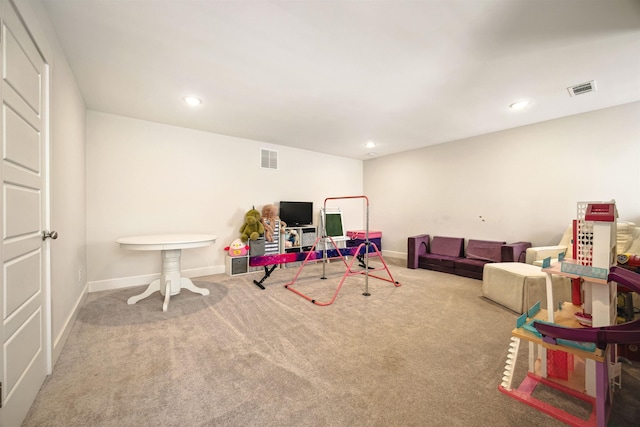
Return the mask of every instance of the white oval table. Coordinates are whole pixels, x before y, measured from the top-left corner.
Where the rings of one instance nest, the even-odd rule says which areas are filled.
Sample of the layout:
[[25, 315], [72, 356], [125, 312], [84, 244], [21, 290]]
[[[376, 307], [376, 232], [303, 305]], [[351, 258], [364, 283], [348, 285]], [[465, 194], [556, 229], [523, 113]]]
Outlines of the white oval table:
[[161, 250], [162, 269], [160, 278], [153, 281], [143, 293], [129, 298], [127, 302], [131, 305], [159, 290], [164, 297], [163, 311], [167, 311], [170, 296], [179, 294], [182, 288], [204, 295], [209, 295], [209, 289], [196, 287], [189, 278], [181, 277], [180, 262], [182, 249], [196, 248], [211, 245], [218, 237], [210, 234], [166, 234], [164, 235], [155, 235], [137, 236], [121, 238], [116, 241], [122, 248], [130, 250], [142, 250], [146, 251], [155, 250]]

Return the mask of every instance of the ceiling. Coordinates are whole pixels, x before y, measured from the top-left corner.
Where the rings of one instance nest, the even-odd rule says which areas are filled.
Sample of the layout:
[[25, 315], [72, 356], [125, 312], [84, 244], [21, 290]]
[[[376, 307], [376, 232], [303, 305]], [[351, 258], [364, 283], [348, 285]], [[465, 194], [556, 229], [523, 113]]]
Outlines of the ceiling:
[[[88, 108], [92, 110], [357, 159], [367, 159], [640, 100], [640, 0], [462, 0], [384, 1], [308, 0], [304, 1], [124, 0], [43, 0]], [[597, 91], [572, 97], [566, 88], [595, 79]], [[516, 112], [507, 107], [521, 98], [533, 101], [526, 109]], [[200, 107], [187, 107], [182, 98], [192, 94], [204, 100]], [[368, 140], [377, 143], [373, 150], [363, 146]]]

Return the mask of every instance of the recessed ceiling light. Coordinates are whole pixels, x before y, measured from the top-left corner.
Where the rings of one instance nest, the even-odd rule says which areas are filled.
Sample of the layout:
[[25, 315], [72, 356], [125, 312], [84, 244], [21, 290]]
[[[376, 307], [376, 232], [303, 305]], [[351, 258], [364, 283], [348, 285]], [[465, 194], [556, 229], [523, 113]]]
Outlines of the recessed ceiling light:
[[510, 108], [513, 110], [521, 110], [527, 107], [531, 102], [532, 101], [526, 100], [522, 100], [513, 103], [509, 105], [509, 109]]
[[374, 156], [377, 154], [374, 152], [369, 152], [368, 155], [370, 156]]
[[193, 106], [197, 106], [201, 104], [202, 102], [200, 99], [194, 96], [188, 96], [184, 98], [184, 100], [188, 105]]
[[369, 141], [364, 145], [368, 148], [372, 148], [376, 146], [376, 145], [373, 141]]

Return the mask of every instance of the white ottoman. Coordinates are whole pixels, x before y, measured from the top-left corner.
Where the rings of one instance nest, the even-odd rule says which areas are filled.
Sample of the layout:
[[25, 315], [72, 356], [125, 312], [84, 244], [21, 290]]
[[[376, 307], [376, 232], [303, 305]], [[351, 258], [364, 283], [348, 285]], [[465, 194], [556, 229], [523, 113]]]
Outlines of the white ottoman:
[[[482, 291], [483, 296], [520, 314], [527, 310], [539, 300], [542, 308], [546, 308], [546, 273], [542, 272], [540, 267], [523, 263], [513, 262], [511, 263], [489, 263], [484, 266]], [[571, 282], [567, 277], [553, 276], [552, 281], [554, 308], [555, 310], [559, 302], [571, 301]]]

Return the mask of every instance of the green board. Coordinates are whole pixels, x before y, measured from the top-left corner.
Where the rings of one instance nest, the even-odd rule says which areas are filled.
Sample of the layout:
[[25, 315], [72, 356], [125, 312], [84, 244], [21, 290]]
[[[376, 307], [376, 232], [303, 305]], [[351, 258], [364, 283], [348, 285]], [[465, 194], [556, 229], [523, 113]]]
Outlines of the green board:
[[344, 236], [343, 228], [342, 223], [341, 213], [328, 213], [325, 215], [326, 227], [326, 235], [331, 237], [340, 236]]

